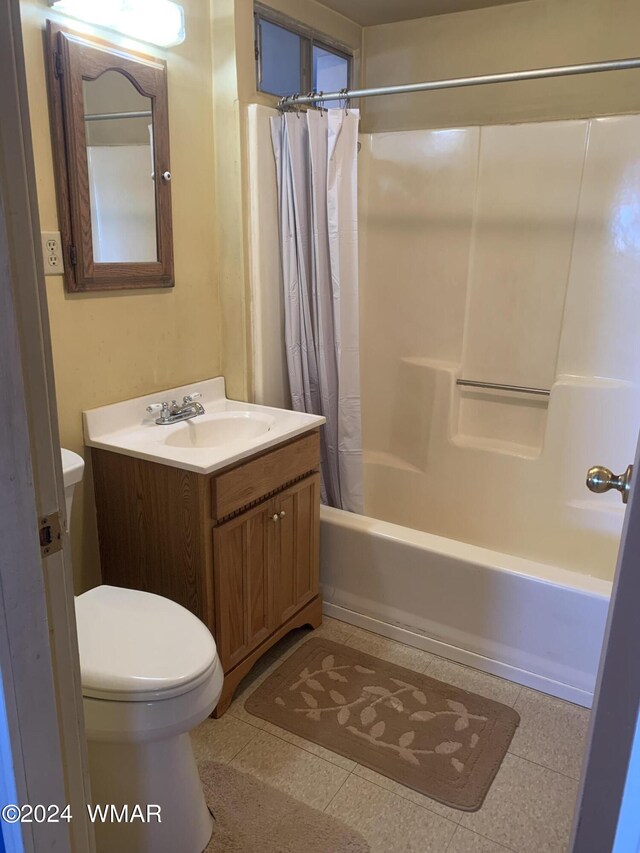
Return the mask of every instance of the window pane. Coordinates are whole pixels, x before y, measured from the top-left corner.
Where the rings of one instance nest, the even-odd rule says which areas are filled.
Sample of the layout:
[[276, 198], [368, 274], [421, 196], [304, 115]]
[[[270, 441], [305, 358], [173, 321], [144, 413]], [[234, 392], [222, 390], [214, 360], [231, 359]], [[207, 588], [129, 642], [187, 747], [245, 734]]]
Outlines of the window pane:
[[[314, 44], [313, 49], [313, 89], [318, 92], [336, 92], [348, 87], [348, 72], [349, 64], [347, 59]], [[339, 101], [326, 101], [324, 107], [337, 107], [341, 105]]]
[[286, 96], [301, 92], [302, 88], [301, 79], [301, 37], [284, 28], [264, 20], [260, 20], [259, 24], [261, 31], [261, 60], [262, 78], [260, 86], [262, 91], [282, 96]]

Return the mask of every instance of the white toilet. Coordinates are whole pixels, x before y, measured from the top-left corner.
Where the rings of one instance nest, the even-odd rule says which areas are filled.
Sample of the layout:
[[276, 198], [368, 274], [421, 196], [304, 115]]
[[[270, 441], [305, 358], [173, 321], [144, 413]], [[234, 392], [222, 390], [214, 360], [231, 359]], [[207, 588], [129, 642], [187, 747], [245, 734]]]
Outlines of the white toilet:
[[[212, 834], [213, 822], [206, 804], [187, 732], [213, 712], [222, 690], [223, 675], [213, 638], [203, 623], [186, 609], [167, 599], [150, 593], [102, 585], [75, 599], [83, 699], [93, 805], [114, 805], [118, 811], [127, 803], [130, 817], [136, 804], [147, 818], [147, 806], [159, 806], [161, 823], [156, 819], [157, 809], [151, 809], [150, 822], [142, 822], [137, 816], [132, 822], [99, 821], [95, 824], [98, 853], [202, 853]], [[84, 462], [77, 454], [62, 449], [68, 519], [74, 487], [82, 477]]]

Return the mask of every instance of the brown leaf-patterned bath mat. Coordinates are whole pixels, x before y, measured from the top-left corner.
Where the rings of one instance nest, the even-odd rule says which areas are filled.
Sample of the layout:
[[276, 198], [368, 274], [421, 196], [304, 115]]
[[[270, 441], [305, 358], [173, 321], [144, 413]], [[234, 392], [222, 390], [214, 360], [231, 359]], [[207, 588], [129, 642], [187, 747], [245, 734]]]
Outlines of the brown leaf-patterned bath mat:
[[198, 764], [207, 803], [214, 817], [214, 825], [212, 837], [204, 853], [328, 853], [369, 853], [370, 847], [362, 836], [340, 820], [315, 809], [274, 788], [233, 768], [211, 761]]
[[244, 705], [248, 712], [353, 760], [449, 806], [466, 811], [474, 811], [480, 808], [507, 750], [520, 718], [512, 708], [334, 642], [322, 639], [312, 639], [305, 643], [256, 689]]

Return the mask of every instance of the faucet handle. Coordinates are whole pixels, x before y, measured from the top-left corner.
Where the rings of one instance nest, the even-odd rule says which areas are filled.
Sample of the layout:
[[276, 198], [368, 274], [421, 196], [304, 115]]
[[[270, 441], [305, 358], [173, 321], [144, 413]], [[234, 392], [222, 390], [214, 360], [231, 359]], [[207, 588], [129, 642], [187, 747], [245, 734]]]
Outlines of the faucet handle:
[[194, 402], [202, 398], [202, 394], [199, 392], [194, 392], [183, 397], [183, 403], [186, 404]]
[[151, 414], [160, 414], [162, 418], [168, 415], [169, 409], [169, 405], [166, 401], [161, 403], [156, 403], [149, 405], [146, 409], [147, 412]]

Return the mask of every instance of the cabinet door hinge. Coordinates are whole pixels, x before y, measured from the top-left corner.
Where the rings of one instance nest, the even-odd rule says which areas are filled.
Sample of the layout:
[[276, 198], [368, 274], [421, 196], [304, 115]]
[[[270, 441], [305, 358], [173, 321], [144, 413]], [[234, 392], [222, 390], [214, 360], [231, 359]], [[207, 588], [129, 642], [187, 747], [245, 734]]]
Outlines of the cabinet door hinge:
[[71, 244], [69, 247], [69, 257], [71, 265], [77, 265], [77, 251], [75, 245]]
[[47, 557], [61, 550], [62, 546], [61, 530], [59, 513], [57, 512], [40, 519], [39, 535], [41, 554], [42, 558]]
[[55, 74], [56, 78], [60, 78], [64, 72], [62, 56], [60, 52], [55, 52]]

